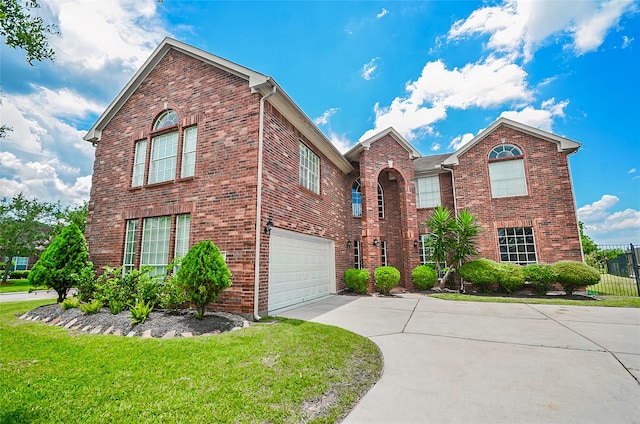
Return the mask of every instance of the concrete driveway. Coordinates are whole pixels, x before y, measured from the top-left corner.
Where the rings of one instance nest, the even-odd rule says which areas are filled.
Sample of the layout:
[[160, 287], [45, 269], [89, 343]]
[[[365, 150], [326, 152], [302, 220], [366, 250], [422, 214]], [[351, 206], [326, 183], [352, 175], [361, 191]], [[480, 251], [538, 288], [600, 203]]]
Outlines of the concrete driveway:
[[284, 317], [296, 318], [337, 326], [370, 338], [380, 347], [385, 360], [383, 376], [342, 423], [640, 423], [640, 309], [460, 302], [446, 301], [419, 295], [407, 294], [393, 298], [336, 296], [278, 314]]

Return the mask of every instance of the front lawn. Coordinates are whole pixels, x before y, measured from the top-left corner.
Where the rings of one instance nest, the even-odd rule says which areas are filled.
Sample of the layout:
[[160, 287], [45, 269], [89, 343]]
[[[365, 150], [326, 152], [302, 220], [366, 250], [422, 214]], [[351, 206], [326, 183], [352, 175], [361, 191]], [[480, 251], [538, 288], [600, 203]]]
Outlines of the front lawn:
[[382, 357], [376, 345], [369, 340], [342, 329], [308, 322], [278, 318], [276, 323], [258, 323], [246, 329], [208, 337], [161, 339], [80, 334], [41, 323], [18, 320], [15, 316], [51, 301], [37, 301], [0, 304], [0, 423], [41, 423], [64, 422], [102, 423], [106, 422], [175, 423], [267, 423], [334, 422], [340, 419], [379, 378], [382, 367]]
[[35, 287], [31, 285], [27, 279], [18, 279], [14, 280], [8, 280], [6, 284], [0, 284], [0, 293], [24, 292], [31, 290], [46, 290], [46, 287]]
[[623, 297], [609, 296], [601, 300], [579, 300], [563, 299], [559, 297], [555, 299], [530, 297], [489, 296], [483, 295], [475, 295], [452, 293], [439, 293], [435, 294], [429, 294], [429, 296], [445, 300], [467, 301], [480, 302], [542, 304], [564, 305], [612, 307], [625, 307], [640, 308], [640, 297]]
[[608, 274], [601, 274], [600, 278], [600, 282], [587, 288], [588, 293], [598, 295], [638, 296], [638, 289], [634, 278], [624, 277]]

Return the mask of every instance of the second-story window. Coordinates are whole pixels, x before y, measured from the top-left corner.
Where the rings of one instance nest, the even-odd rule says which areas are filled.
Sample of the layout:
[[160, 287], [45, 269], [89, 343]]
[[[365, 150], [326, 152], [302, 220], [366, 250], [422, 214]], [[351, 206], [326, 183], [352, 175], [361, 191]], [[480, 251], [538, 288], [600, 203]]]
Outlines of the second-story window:
[[488, 157], [489, 172], [492, 196], [494, 198], [528, 195], [524, 166], [523, 155], [521, 151], [518, 147], [508, 144], [502, 144], [492, 149]]
[[302, 186], [318, 194], [320, 193], [320, 159], [312, 150], [307, 147], [304, 143], [300, 142], [300, 152], [299, 181]]

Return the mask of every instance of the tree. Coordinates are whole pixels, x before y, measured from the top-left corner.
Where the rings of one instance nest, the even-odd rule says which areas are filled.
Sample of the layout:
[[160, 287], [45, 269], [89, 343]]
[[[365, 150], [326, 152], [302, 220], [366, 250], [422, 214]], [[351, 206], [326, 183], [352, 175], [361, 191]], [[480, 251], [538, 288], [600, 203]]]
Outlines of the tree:
[[203, 240], [189, 250], [189, 251], [182, 260], [176, 275], [177, 280], [184, 286], [188, 299], [196, 304], [197, 308], [196, 318], [202, 319], [204, 315], [206, 305], [216, 300], [222, 291], [231, 286], [231, 274], [227, 267], [223, 257], [218, 248], [211, 240]]
[[41, 17], [32, 14], [33, 10], [39, 8], [40, 6], [37, 0], [33, 0], [22, 2], [18, 0], [2, 0], [0, 3], [0, 34], [4, 36], [6, 44], [13, 48], [20, 48], [26, 51], [26, 61], [32, 66], [34, 61], [41, 61], [46, 59], [54, 60], [55, 52], [49, 45], [48, 36], [60, 33], [54, 25], [46, 25]]
[[426, 224], [430, 231], [427, 244], [431, 251], [431, 255], [436, 264], [436, 271], [440, 276], [442, 268], [446, 268], [446, 272], [440, 281], [438, 287], [442, 289], [452, 272], [470, 257], [476, 254], [477, 246], [476, 238], [480, 231], [480, 227], [476, 223], [476, 217], [466, 209], [454, 217], [448, 209], [438, 206], [427, 220]]
[[584, 255], [588, 255], [594, 253], [598, 251], [598, 247], [592, 239], [584, 233], [584, 223], [579, 220], [579, 229], [582, 247]]
[[52, 231], [52, 237], [54, 237], [62, 232], [65, 227], [71, 223], [75, 223], [83, 234], [85, 233], [88, 210], [88, 204], [86, 201], [80, 206], [71, 206], [67, 207], [63, 210], [58, 211], [57, 216], [58, 222]]
[[[17, 256], [26, 256], [37, 255], [46, 245], [50, 238], [50, 232], [56, 221], [56, 217], [59, 212], [59, 204], [53, 204], [45, 202], [40, 202], [35, 199], [29, 200], [21, 193], [11, 199], [3, 198], [0, 204], [0, 258], [8, 257], [10, 259]], [[6, 283], [8, 275], [8, 266], [2, 277], [2, 282]]]
[[83, 235], [76, 224], [71, 223], [56, 237], [43, 253], [30, 272], [28, 278], [30, 283], [35, 286], [42, 285], [52, 288], [57, 292], [59, 304], [64, 300], [69, 289], [77, 285], [81, 285], [88, 279], [93, 278], [93, 266], [89, 259], [88, 249]]

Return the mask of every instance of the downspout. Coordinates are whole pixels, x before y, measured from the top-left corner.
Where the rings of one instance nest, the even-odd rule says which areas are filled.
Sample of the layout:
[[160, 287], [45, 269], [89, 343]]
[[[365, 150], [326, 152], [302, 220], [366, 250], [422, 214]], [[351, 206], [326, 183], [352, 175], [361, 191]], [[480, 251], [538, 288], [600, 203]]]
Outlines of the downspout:
[[454, 168], [449, 168], [444, 166], [444, 164], [440, 164], [441, 169], [449, 171], [451, 175], [452, 184], [452, 188], [454, 205], [454, 215], [457, 215], [457, 202], [455, 184], [453, 169]]
[[267, 94], [260, 99], [259, 124], [258, 154], [257, 187], [256, 213], [255, 232], [255, 244], [254, 289], [254, 310], [253, 314], [254, 320], [262, 319], [259, 315], [259, 293], [260, 277], [259, 273], [260, 267], [261, 235], [261, 218], [262, 196], [263, 158], [264, 128], [264, 104], [266, 100], [276, 92], [276, 86], [273, 86], [271, 93]]

